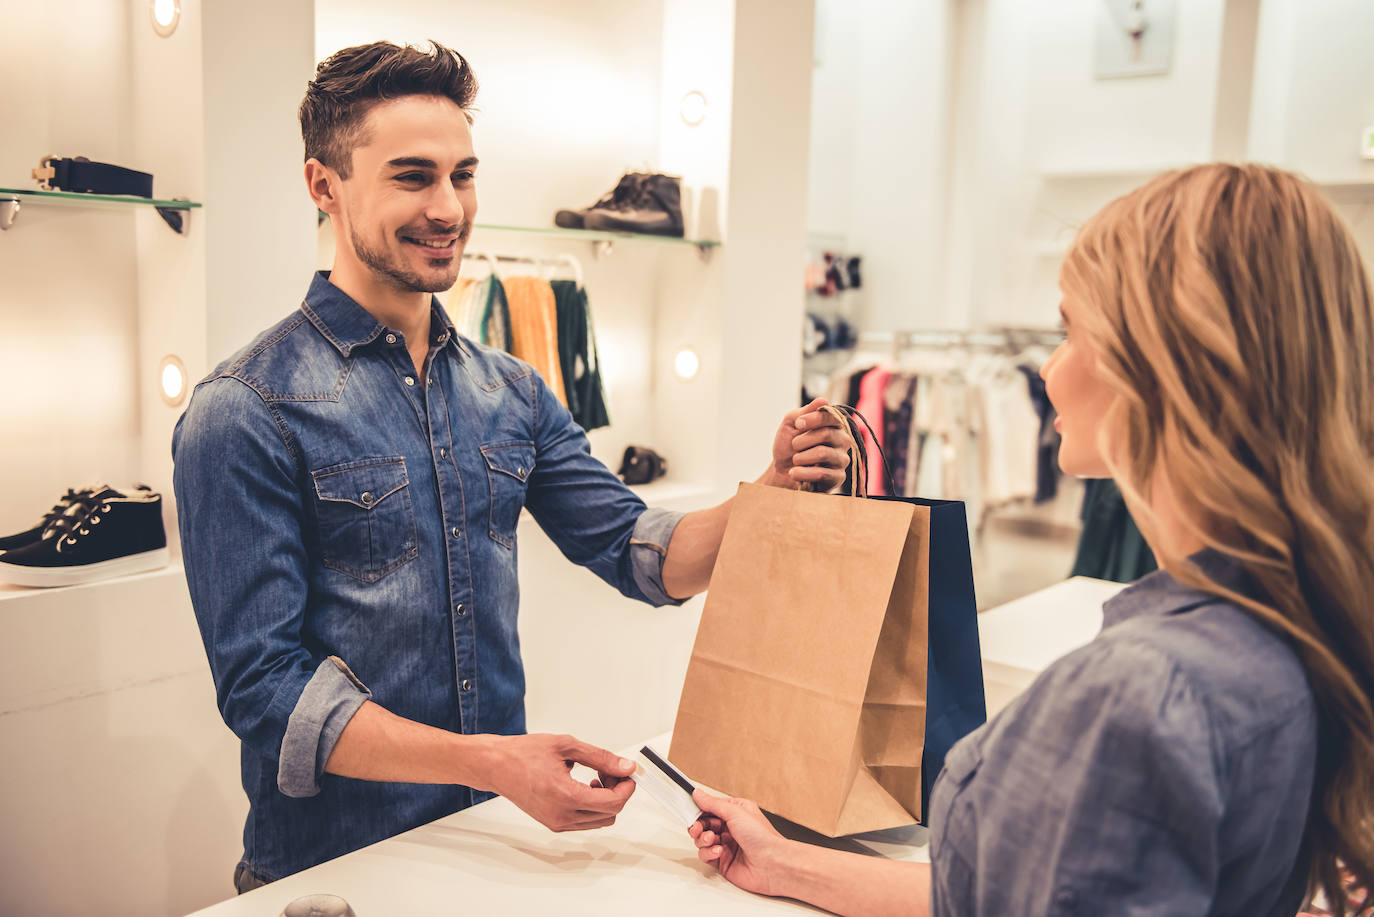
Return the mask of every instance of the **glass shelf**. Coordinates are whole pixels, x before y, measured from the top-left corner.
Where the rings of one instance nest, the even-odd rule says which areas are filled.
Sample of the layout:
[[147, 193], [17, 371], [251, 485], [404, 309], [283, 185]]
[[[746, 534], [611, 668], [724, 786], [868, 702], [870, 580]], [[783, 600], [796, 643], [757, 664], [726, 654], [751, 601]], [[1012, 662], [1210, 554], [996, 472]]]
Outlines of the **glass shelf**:
[[22, 207], [31, 205], [107, 209], [126, 209], [132, 206], [151, 206], [169, 227], [179, 235], [186, 232], [190, 211], [203, 207], [201, 203], [192, 201], [152, 199], [129, 195], [109, 195], [75, 192], [0, 188], [0, 231], [12, 228]]
[[717, 240], [696, 240], [670, 236], [624, 232], [615, 232], [569, 229], [554, 227], [533, 227], [478, 223], [474, 228], [474, 232], [482, 230], [531, 234], [595, 242], [616, 242], [625, 241], [687, 245], [703, 248], [719, 247], [722, 243]]
[[189, 210], [202, 207], [202, 203], [190, 201], [153, 199], [124, 195], [104, 195], [87, 193], [0, 188], [0, 199], [17, 200], [24, 204], [52, 204], [63, 206], [143, 205], [175, 210]]
[[[537, 227], [479, 223], [474, 227], [474, 231], [492, 231], [529, 234], [596, 243], [612, 243], [624, 241], [663, 244], [690, 245], [702, 250], [718, 247], [723, 244], [718, 240], [698, 240], [652, 234], [568, 229], [557, 227]], [[329, 216], [322, 211], [318, 211], [319, 222], [323, 222]]]

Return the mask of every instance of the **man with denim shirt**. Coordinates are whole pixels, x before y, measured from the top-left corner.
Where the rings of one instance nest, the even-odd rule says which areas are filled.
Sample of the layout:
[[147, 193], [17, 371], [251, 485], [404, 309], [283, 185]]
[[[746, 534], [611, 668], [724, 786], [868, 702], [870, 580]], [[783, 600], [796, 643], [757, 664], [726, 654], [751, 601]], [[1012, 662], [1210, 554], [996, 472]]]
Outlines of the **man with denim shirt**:
[[[344, 50], [322, 63], [301, 107], [309, 193], [331, 217], [337, 245], [333, 271], [317, 273], [300, 307], [202, 380], [174, 434], [175, 479], [186, 573], [225, 720], [242, 740], [242, 779], [250, 804], [236, 886], [247, 890], [500, 794], [555, 831], [609, 826], [633, 789], [631, 762], [567, 736], [524, 735], [524, 679], [517, 634], [516, 525], [525, 507], [564, 553], [628, 596], [656, 605], [675, 604], [706, 587], [731, 504], [685, 515], [649, 508], [590, 454], [585, 434], [530, 365], [461, 338], [433, 295], [454, 285], [476, 208], [475, 168], [468, 114], [477, 86], [462, 56], [436, 44], [429, 52], [380, 43]], [[844, 478], [843, 434], [815, 403], [785, 416], [763, 484], [835, 486]], [[570, 778], [570, 763], [587, 764], [601, 775], [589, 786]]]

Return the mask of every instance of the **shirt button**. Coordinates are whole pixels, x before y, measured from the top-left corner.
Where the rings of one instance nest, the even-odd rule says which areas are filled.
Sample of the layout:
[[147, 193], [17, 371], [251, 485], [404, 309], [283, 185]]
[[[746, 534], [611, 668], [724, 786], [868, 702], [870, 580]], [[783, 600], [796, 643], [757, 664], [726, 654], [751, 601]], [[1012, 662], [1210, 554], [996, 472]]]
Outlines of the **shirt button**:
[[412, 376], [406, 376], [404, 380], [406, 385], [414, 387], [415, 381]]
[[461, 684], [461, 687], [464, 692], [470, 691], [472, 688], [472, 682], [468, 679], [464, 679]]
[[373, 495], [369, 492], [363, 492], [360, 497], [361, 503], [365, 506], [370, 506], [373, 501]]
[[395, 344], [397, 339], [394, 334], [388, 333], [385, 338], [387, 344]]
[[440, 458], [442, 459], [448, 457], [447, 449], [443, 447], [439, 450]]
[[460, 537], [461, 533], [460, 529], [456, 526], [450, 529], [452, 537], [456, 539]]
[[456, 607], [456, 612], [458, 616], [464, 616], [467, 614], [467, 610], [465, 606], [460, 602]]

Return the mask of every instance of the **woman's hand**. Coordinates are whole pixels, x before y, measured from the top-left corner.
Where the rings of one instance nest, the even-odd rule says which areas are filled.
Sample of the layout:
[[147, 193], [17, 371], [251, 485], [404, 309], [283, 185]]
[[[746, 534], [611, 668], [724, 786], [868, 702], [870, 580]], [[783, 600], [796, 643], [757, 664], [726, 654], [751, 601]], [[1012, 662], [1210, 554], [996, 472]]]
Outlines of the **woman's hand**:
[[692, 797], [705, 814], [687, 829], [695, 842], [702, 862], [713, 864], [728, 881], [745, 890], [769, 896], [784, 895], [790, 862], [787, 851], [793, 844], [775, 830], [754, 802], [742, 799], [718, 797], [697, 789]]

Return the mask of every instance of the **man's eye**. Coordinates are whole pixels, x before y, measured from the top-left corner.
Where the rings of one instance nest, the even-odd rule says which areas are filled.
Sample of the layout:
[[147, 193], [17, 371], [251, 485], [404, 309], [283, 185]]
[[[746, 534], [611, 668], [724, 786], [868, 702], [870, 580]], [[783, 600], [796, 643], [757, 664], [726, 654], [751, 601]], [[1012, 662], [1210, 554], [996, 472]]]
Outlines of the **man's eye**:
[[475, 179], [475, 173], [468, 171], [460, 171], [453, 174], [453, 179], [456, 183], [465, 184]]
[[409, 183], [416, 183], [425, 181], [425, 176], [420, 173], [406, 173], [398, 176], [396, 180]]

